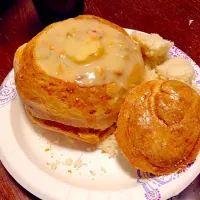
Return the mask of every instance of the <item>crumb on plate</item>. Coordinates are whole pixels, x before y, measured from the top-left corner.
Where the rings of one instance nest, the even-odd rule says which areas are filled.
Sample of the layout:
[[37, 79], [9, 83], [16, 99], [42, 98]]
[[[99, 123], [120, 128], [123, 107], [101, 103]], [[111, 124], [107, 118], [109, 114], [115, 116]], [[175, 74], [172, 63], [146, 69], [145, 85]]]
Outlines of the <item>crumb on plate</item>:
[[48, 167], [49, 165], [52, 170], [56, 170], [57, 168], [57, 164], [55, 163], [47, 163]]
[[97, 148], [101, 150], [102, 153], [108, 154], [109, 158], [111, 158], [115, 156], [117, 152], [118, 148], [118, 146], [115, 138], [114, 135], [112, 135], [110, 136], [101, 142], [97, 145]]
[[46, 148], [45, 151], [46, 152], [50, 151], [52, 149], [50, 148]]
[[93, 170], [90, 170], [90, 174], [93, 176], [97, 175], [96, 174]]
[[84, 164], [81, 159], [81, 157], [80, 157], [74, 162], [73, 167], [77, 169], [81, 168]]
[[105, 173], [107, 172], [105, 168], [103, 167], [101, 167], [101, 171]]
[[65, 161], [65, 165], [70, 166], [74, 163], [73, 162], [72, 158], [67, 158]]

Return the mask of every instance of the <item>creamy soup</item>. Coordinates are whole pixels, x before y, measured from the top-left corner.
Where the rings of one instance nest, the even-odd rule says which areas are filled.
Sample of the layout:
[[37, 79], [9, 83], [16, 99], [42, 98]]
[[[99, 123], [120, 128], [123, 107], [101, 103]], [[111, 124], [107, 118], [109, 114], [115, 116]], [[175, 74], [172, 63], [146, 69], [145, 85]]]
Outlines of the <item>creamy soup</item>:
[[143, 62], [139, 46], [130, 39], [130, 38], [119, 31], [105, 24], [99, 22], [93, 19], [71, 19], [58, 23], [41, 35], [38, 40], [36, 46], [36, 60], [44, 71], [50, 75], [66, 81], [75, 82], [79, 85], [85, 87], [96, 86], [114, 82], [123, 87], [127, 88], [129, 76], [134, 72], [136, 67], [143, 66]]

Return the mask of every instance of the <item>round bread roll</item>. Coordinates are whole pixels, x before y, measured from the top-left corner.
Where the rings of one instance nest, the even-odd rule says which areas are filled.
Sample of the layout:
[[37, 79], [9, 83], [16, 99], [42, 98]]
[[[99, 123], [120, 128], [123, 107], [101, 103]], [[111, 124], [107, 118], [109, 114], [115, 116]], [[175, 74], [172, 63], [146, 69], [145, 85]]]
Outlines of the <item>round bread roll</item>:
[[155, 81], [146, 82], [132, 89], [130, 93], [127, 96], [120, 110], [117, 127], [115, 134], [116, 139], [123, 154], [134, 167], [157, 175], [165, 175], [177, 171], [181, 171], [190, 163], [194, 161], [199, 151], [200, 147], [200, 97], [197, 92], [184, 83], [173, 80], [168, 81], [154, 80]]
[[[47, 129], [54, 130], [90, 143], [96, 143], [112, 133], [119, 111], [120, 107], [129, 88], [140, 83], [144, 73], [143, 61], [140, 48], [121, 27], [98, 17], [87, 15], [83, 15], [78, 17], [55, 23], [46, 28], [26, 44], [18, 48], [14, 60], [15, 75], [16, 87], [27, 112], [33, 121]], [[91, 132], [92, 137], [88, 137]], [[96, 137], [92, 136], [96, 133]], [[69, 132], [69, 125], [71, 128]], [[63, 127], [61, 132], [61, 126]]]

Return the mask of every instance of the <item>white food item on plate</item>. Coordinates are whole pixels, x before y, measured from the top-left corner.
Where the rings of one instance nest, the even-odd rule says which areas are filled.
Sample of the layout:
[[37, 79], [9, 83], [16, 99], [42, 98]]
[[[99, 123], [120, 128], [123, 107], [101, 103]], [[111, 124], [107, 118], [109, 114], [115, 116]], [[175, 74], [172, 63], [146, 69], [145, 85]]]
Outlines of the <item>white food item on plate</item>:
[[74, 163], [73, 162], [72, 158], [69, 158], [65, 160], [65, 165], [70, 166]]
[[163, 39], [160, 35], [152, 33], [153, 34], [147, 34], [139, 32], [134, 32], [131, 34], [131, 38], [136, 41], [140, 44], [143, 56], [146, 63], [147, 64], [153, 67], [163, 62], [166, 58], [169, 50], [174, 44], [173, 42]]
[[105, 173], [107, 172], [105, 168], [103, 167], [101, 167], [101, 171]]
[[112, 135], [110, 136], [106, 139], [102, 141], [102, 142], [98, 144], [97, 148], [101, 150], [103, 151], [101, 152], [108, 154], [109, 158], [111, 158], [115, 156], [117, 152], [118, 148], [118, 145], [116, 140], [114, 136], [115, 135]]
[[90, 170], [90, 174], [93, 176], [97, 175], [96, 174], [93, 170]]
[[81, 159], [81, 157], [80, 157], [74, 162], [73, 167], [77, 169], [81, 168], [84, 164]]
[[165, 61], [165, 62], [158, 66], [157, 66], [156, 70], [161, 79], [166, 80], [177, 80], [185, 83], [191, 86], [193, 81], [195, 77], [195, 73], [194, 70], [189, 61], [183, 58], [169, 58], [169, 59]]

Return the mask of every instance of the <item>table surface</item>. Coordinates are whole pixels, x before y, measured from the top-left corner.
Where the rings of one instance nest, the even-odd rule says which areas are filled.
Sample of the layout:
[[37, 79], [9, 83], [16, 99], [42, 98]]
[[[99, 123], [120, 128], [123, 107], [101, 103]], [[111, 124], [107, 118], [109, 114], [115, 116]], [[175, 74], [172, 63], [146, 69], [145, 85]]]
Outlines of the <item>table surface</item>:
[[[174, 41], [176, 46], [177, 46], [185, 52], [200, 66], [200, 1], [198, 0], [149, 0], [98, 0], [85, 0], [85, 4], [84, 13], [97, 15], [118, 24], [123, 27], [134, 29], [150, 33], [156, 32], [165, 38]], [[0, 84], [12, 67], [13, 56], [18, 46], [28, 41], [43, 28], [42, 27], [34, 7], [31, 0], [13, 0], [10, 5], [8, 5], [6, 9], [0, 11], [0, 61], [1, 65], [0, 70]], [[21, 200], [38, 199], [21, 187], [6, 171], [1, 162], [0, 163], [0, 200]], [[189, 195], [190, 199], [200, 199], [200, 176], [183, 192], [176, 199], [182, 199]], [[188, 193], [188, 191], [195, 191], [195, 193]]]

